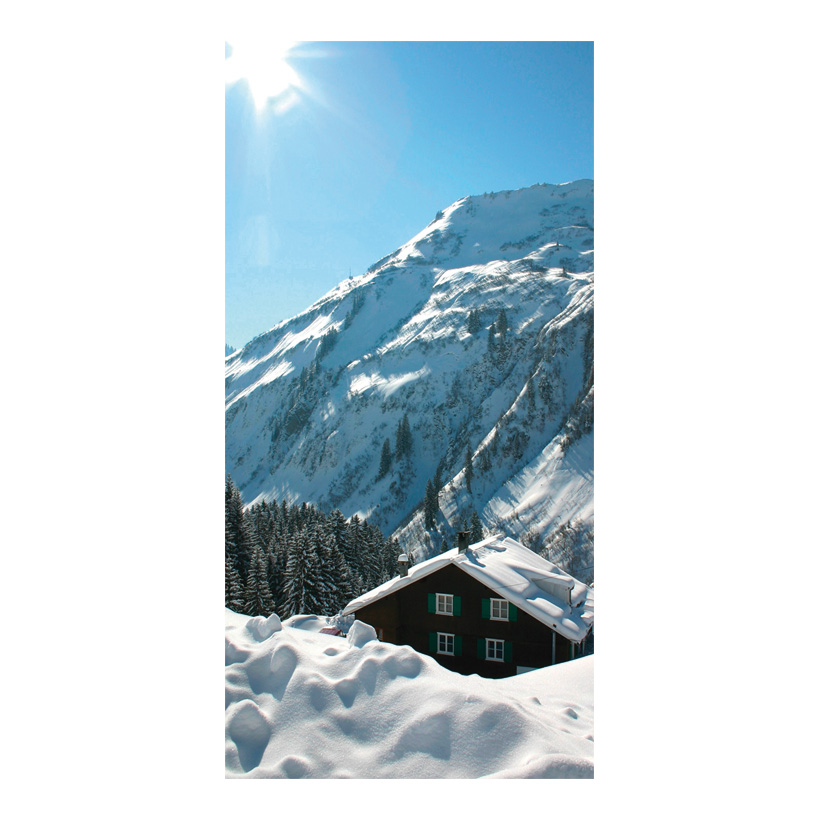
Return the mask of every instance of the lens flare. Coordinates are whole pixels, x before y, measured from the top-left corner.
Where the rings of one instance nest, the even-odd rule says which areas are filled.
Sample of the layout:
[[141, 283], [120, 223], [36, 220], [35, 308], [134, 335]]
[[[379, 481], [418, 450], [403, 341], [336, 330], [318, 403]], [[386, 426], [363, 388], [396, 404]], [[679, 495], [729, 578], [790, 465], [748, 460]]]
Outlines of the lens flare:
[[257, 110], [264, 108], [270, 101], [274, 101], [290, 89], [299, 87], [299, 77], [287, 61], [288, 53], [297, 43], [290, 41], [284, 41], [246, 36], [229, 43], [232, 50], [230, 56], [226, 60], [226, 83], [231, 84], [243, 78], [247, 80]]

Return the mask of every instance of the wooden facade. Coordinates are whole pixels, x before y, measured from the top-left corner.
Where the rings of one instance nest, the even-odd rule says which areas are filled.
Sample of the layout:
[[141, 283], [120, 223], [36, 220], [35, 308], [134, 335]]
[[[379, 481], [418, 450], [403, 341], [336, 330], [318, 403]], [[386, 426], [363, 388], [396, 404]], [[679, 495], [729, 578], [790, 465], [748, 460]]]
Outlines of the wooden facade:
[[[543, 623], [511, 604], [496, 604], [495, 611], [507, 616], [507, 620], [493, 618], [492, 600], [507, 600], [459, 568], [457, 564], [448, 563], [434, 572], [358, 609], [355, 618], [373, 626], [381, 640], [411, 647], [419, 652], [433, 656], [444, 667], [462, 674], [476, 673], [484, 677], [499, 678], [514, 675], [519, 667], [538, 668], [569, 660], [582, 654], [583, 646], [572, 642]], [[437, 596], [452, 596], [449, 602], [453, 614], [440, 614], [436, 610]]]

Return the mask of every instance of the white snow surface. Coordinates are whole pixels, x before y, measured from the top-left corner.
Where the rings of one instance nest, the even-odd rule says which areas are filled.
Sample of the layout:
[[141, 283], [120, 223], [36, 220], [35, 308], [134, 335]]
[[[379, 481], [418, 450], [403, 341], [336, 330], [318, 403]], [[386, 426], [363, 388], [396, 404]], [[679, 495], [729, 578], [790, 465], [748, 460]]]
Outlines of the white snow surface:
[[[420, 563], [410, 569], [406, 577], [396, 577], [352, 601], [344, 610], [344, 614], [350, 614], [373, 602], [441, 569], [448, 564], [453, 564], [522, 610], [570, 640], [580, 643], [594, 623], [594, 593], [591, 588], [573, 578], [558, 567], [512, 539], [494, 535], [471, 546], [462, 554], [455, 548]], [[567, 590], [569, 601], [564, 601], [558, 597], [558, 590]]]
[[225, 734], [226, 778], [593, 778], [593, 656], [499, 680], [455, 674], [409, 647], [369, 640], [361, 644], [318, 632], [329, 621], [316, 616], [295, 616], [263, 638], [258, 626], [267, 619], [253, 619], [226, 609], [226, 717]]

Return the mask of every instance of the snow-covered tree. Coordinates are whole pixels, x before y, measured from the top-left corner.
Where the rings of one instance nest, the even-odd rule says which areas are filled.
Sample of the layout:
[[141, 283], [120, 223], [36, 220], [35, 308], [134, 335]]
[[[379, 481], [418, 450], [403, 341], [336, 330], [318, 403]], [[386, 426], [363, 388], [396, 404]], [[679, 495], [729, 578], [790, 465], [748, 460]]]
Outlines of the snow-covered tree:
[[225, 560], [225, 606], [235, 612], [240, 613], [244, 613], [245, 604], [241, 578], [231, 562], [230, 558], [226, 553]]
[[244, 592], [245, 606], [245, 614], [268, 616], [274, 611], [274, 602], [269, 589], [267, 574], [267, 556], [258, 544], [254, 546]]
[[229, 474], [226, 479], [225, 500], [225, 522], [226, 552], [244, 584], [251, 558], [251, 540], [250, 536], [251, 528], [243, 512], [243, 504], [240, 492], [232, 480]]

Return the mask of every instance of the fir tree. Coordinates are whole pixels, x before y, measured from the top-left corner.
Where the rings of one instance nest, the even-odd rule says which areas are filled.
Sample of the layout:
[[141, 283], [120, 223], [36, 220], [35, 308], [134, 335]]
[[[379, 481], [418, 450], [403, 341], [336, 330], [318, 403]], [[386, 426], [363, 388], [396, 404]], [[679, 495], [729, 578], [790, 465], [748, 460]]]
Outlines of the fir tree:
[[397, 428], [395, 448], [395, 458], [405, 458], [409, 456], [412, 448], [412, 437], [410, 429], [409, 420], [407, 414], [405, 413]]
[[283, 592], [284, 596], [283, 604], [280, 608], [280, 617], [288, 618], [295, 614], [304, 613], [304, 587], [308, 569], [305, 555], [302, 549], [298, 548], [296, 544], [291, 544], [291, 548], [289, 553], [285, 572]]
[[277, 540], [273, 543], [271, 548], [267, 555], [267, 580], [271, 596], [275, 603], [282, 600], [285, 567], [287, 556], [286, 546]]
[[505, 309], [502, 308], [499, 312], [496, 324], [497, 330], [501, 338], [502, 343], [504, 341], [508, 330], [508, 321]]
[[383, 576], [385, 581], [395, 577], [398, 573], [398, 557], [401, 551], [397, 540], [391, 538], [384, 540], [381, 551], [382, 559]]
[[367, 589], [377, 586], [387, 579], [383, 577], [383, 569], [381, 565], [380, 544], [380, 533], [377, 534], [370, 522], [363, 521], [360, 532], [360, 551], [364, 559], [361, 564], [362, 578]]
[[386, 476], [390, 469], [392, 464], [392, 456], [389, 439], [385, 439], [382, 449], [379, 470], [376, 480], [380, 480]]
[[358, 514], [354, 514], [350, 520], [348, 528], [348, 534], [351, 550], [357, 555], [361, 555], [362, 527], [362, 522]]
[[316, 352], [316, 360], [318, 361], [325, 357], [335, 346], [338, 339], [339, 331], [335, 328], [331, 328], [321, 339]]
[[471, 335], [477, 333], [480, 329], [480, 318], [478, 310], [474, 309], [468, 313], [467, 330]]
[[424, 525], [426, 529], [432, 529], [435, 524], [435, 516], [438, 506], [437, 494], [433, 482], [428, 480], [425, 493], [424, 504]]
[[352, 306], [345, 318], [343, 327], [346, 329], [351, 325], [353, 319], [362, 308], [364, 301], [364, 295], [360, 289], [358, 289], [353, 292]]
[[465, 453], [464, 469], [466, 486], [469, 493], [472, 492], [471, 484], [473, 476], [473, 463], [472, 465], [473, 455], [469, 441], [468, 441]]
[[249, 523], [244, 515], [241, 494], [229, 475], [226, 480], [225, 497], [225, 519], [226, 553], [230, 556], [232, 564], [238, 573], [244, 585], [251, 557], [250, 532]]
[[257, 544], [253, 551], [244, 592], [245, 604], [245, 614], [269, 616], [274, 609], [274, 602], [270, 593], [267, 577], [267, 557]]
[[315, 597], [315, 603], [311, 611], [315, 614], [332, 614], [339, 610], [339, 586], [341, 579], [336, 562], [331, 557], [332, 541], [323, 516], [313, 521], [306, 534], [308, 545], [309, 562]]
[[328, 599], [330, 595], [331, 584], [326, 576], [323, 564], [325, 550], [319, 543], [316, 530], [307, 531], [305, 535], [304, 546], [308, 571], [305, 586], [304, 610], [306, 614], [332, 614], [327, 612]]
[[261, 546], [261, 541], [254, 523], [252, 510], [247, 512], [243, 512], [241, 521], [239, 542], [240, 546], [240, 553], [242, 560], [242, 566], [237, 568], [245, 582], [246, 588], [246, 609], [248, 601], [247, 589], [248, 577], [251, 571], [251, 565], [254, 559], [255, 553]]
[[311, 543], [306, 532], [302, 530], [297, 533], [294, 539], [286, 567], [284, 588], [286, 617], [298, 614], [321, 614], [323, 607], [321, 589], [317, 579], [318, 563], [315, 545]]
[[355, 597], [350, 569], [340, 549], [332, 540], [327, 547], [327, 563], [332, 589], [331, 599], [327, 601], [328, 607], [328, 614], [334, 614], [340, 611]]
[[[227, 521], [226, 519], [225, 528], [225, 551], [226, 567], [230, 566], [232, 571], [237, 573], [237, 579], [238, 577], [241, 590], [242, 580], [236, 569], [236, 554], [237, 554], [235, 541]], [[227, 581], [227, 572], [226, 574], [226, 583]]]
[[225, 560], [225, 606], [234, 612], [239, 613], [244, 613], [245, 604], [243, 595], [241, 578], [232, 564], [229, 556], [226, 553]]
[[404, 435], [405, 457], [409, 457], [412, 452], [413, 444], [413, 440], [409, 420], [406, 413], [403, 420], [404, 430]]
[[[439, 463], [436, 470], [433, 481], [435, 491], [437, 496], [443, 487], [443, 482], [444, 460], [442, 459]], [[435, 507], [438, 509], [438, 500]]]
[[535, 415], [536, 408], [535, 397], [535, 392], [531, 379], [527, 384], [525, 394], [527, 405], [527, 411], [529, 416], [531, 417]]
[[483, 540], [484, 536], [483, 530], [480, 518], [477, 512], [475, 510], [472, 514], [470, 522], [470, 543], [473, 544]]

